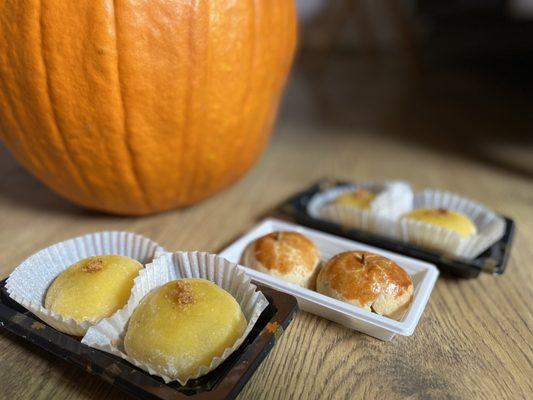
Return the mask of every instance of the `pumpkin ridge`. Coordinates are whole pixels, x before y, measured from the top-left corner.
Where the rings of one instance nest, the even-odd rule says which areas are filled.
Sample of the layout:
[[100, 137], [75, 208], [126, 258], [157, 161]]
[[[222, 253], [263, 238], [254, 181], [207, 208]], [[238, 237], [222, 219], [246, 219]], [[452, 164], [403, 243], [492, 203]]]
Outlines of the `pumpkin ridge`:
[[[207, 92], [211, 82], [209, 72], [210, 60], [210, 41], [208, 38], [205, 45], [204, 62], [204, 75], [206, 92]], [[195, 184], [193, 194], [194, 198], [198, 197], [198, 192], [201, 187], [211, 180], [211, 171], [208, 171], [207, 177], [205, 173], [202, 179], [198, 177], [197, 168], [196, 169], [194, 177]], [[205, 24], [204, 31], [208, 34], [205, 36], [210, 36], [211, 20], [211, 10], [209, 4], [209, 0], [203, 2], [206, 16], [205, 19], [206, 23]], [[206, 106], [207, 101], [202, 101], [202, 114], [207, 115], [209, 111]], [[201, 149], [205, 147], [205, 136], [199, 136], [198, 143], [199, 141]], [[202, 128], [205, 129], [205, 122], [202, 123]], [[203, 99], [205, 100], [206, 96], [204, 94]]]
[[[193, 84], [193, 79], [196, 57], [196, 51], [194, 31], [196, 9], [198, 5], [198, 1], [192, 0], [192, 5], [191, 3], [188, 25], [188, 47], [190, 54], [189, 64], [187, 71], [188, 77], [186, 91], [187, 89], [186, 99], [185, 118], [185, 126], [184, 133], [187, 137], [191, 137], [190, 133], [191, 127], [191, 123], [192, 103], [194, 99]], [[188, 189], [190, 187], [194, 188], [195, 176], [196, 178], [198, 166], [196, 162], [192, 162], [192, 170], [187, 185]], [[197, 144], [198, 135], [193, 135], [194, 143], [190, 143], [191, 149], [189, 152], [191, 154], [191, 158], [195, 157], [195, 148]], [[188, 202], [192, 196], [189, 190], [186, 192]]]
[[[27, 169], [33, 169], [26, 166], [26, 164], [36, 166], [39, 171], [45, 169], [45, 161], [40, 157], [41, 153], [32, 156], [31, 148], [32, 144], [28, 143], [27, 136], [24, 132], [23, 124], [19, 123], [20, 116], [7, 85], [6, 77], [2, 76], [0, 80], [0, 87], [5, 101], [9, 106], [2, 108], [9, 111], [10, 117], [0, 118], [0, 120], [9, 120], [6, 124], [0, 124], [0, 138], [6, 146], [13, 154], [16, 159]], [[7, 38], [0, 38], [7, 45], [9, 42]], [[9, 129], [10, 125], [15, 127], [15, 129]], [[13, 139], [7, 140], [10, 135]], [[37, 176], [34, 172], [33, 176]], [[12, 142], [18, 145], [12, 144]]]
[[[265, 33], [260, 31], [265, 29], [261, 25], [261, 21], [257, 21], [259, 15], [256, 11], [254, 14], [254, 38], [253, 42], [254, 50], [254, 55], [252, 69], [260, 68], [261, 64], [266, 60], [260, 58], [262, 54], [268, 54], [272, 49], [270, 48], [271, 44], [270, 39], [265, 45], [264, 41], [260, 41], [263, 47], [257, 52], [257, 47], [258, 37], [261, 38]], [[269, 124], [268, 118], [268, 111], [265, 107], [271, 107], [273, 104], [264, 104], [263, 102], [256, 107], [254, 114], [264, 121], [259, 127], [255, 127], [258, 133], [259, 140], [263, 141], [263, 137]], [[255, 154], [260, 154], [260, 149], [264, 148], [264, 143], [259, 144], [257, 138], [255, 143], [250, 144], [250, 135], [244, 137], [241, 145], [243, 148], [252, 149]], [[276, 20], [273, 15], [274, 15], [273, 8], [277, 8], [273, 1], [267, 6], [268, 10], [268, 18], [269, 24]], [[253, 0], [253, 9], [256, 10], [257, 6], [257, 2], [261, 2], [263, 0]], [[251, 165], [258, 160], [253, 158], [246, 162]], [[279, 96], [273, 99], [274, 104], [279, 101]], [[266, 81], [263, 85], [269, 86], [268, 77]], [[281, 26], [277, 28], [283, 33], [283, 27]], [[254, 123], [253, 118], [248, 121], [251, 121], [253, 126]], [[264, 92], [263, 87], [259, 91]], [[272, 60], [268, 62], [272, 65]], [[253, 93], [253, 88], [251, 88], [251, 92]], [[266, 13], [264, 9], [262, 13]], [[266, 17], [262, 16], [263, 20]]]
[[[257, 49], [257, 29], [259, 26], [257, 19], [257, 7], [256, 0], [251, 0], [251, 22], [252, 42], [250, 54], [250, 62], [249, 75], [245, 92], [243, 98], [243, 110], [245, 105], [249, 102], [250, 96], [252, 92], [252, 72], [254, 69], [255, 60], [258, 54]], [[235, 147], [235, 151], [237, 155], [245, 149], [250, 147], [245, 147], [245, 143], [247, 143], [247, 136], [240, 138]], [[250, 129], [248, 124], [247, 130]]]
[[51, 117], [53, 129], [51, 130], [57, 132], [57, 136], [65, 152], [65, 157], [70, 169], [76, 173], [82, 186], [88, 193], [98, 198], [97, 194], [95, 193], [86, 176], [82, 173], [80, 169], [74, 161], [71, 152], [72, 150], [68, 144], [68, 142], [58, 123], [57, 113], [52, 101], [51, 88], [49, 76], [47, 69], [46, 59], [44, 55], [43, 44], [44, 44], [43, 27], [43, 0], [39, 0], [39, 24], [40, 50], [41, 48], [40, 56], [42, 64], [45, 81], [45, 90], [51, 112]]
[[134, 154], [131, 142], [131, 132], [128, 128], [126, 106], [124, 99], [120, 69], [120, 60], [118, 40], [119, 29], [116, 4], [116, 0], [112, 0], [113, 10], [113, 16], [115, 28], [114, 30], [117, 71], [117, 76], [119, 88], [118, 91], [120, 104], [122, 109], [123, 125], [125, 140], [126, 153], [128, 157], [128, 162], [131, 167], [134, 182], [139, 191], [141, 200], [145, 208], [152, 209], [152, 206], [148, 195], [146, 189], [142, 183], [139, 172], [136, 165]]
[[[21, 113], [16, 101], [13, 97], [8, 84], [8, 76], [12, 75], [10, 69], [21, 70], [9, 61], [5, 59], [7, 68], [6, 72], [7, 76], [3, 75], [0, 80], [0, 86], [2, 93], [3, 105], [7, 104], [7, 107], [0, 106], [0, 111], [5, 112], [10, 116], [4, 114], [1, 120], [5, 120], [4, 128], [0, 132], [0, 137], [7, 149], [11, 152], [14, 157], [32, 176], [43, 182], [48, 189], [57, 190], [56, 185], [52, 184], [47, 178], [50, 174], [55, 172], [54, 163], [52, 169], [42, 151], [34, 151], [35, 148], [40, 148], [39, 140], [34, 140], [31, 133], [37, 131], [18, 121], [25, 120], [24, 112]], [[11, 41], [2, 29], [2, 40], [7, 46]], [[62, 191], [62, 195], [73, 201], [72, 194], [68, 194]], [[16, 83], [20, 90], [23, 90], [21, 85]], [[20, 56], [16, 54], [15, 58], [19, 61]], [[7, 48], [0, 48], [2, 52], [8, 49]], [[8, 56], [8, 60], [12, 60], [13, 56]], [[4, 23], [0, 21], [0, 27]], [[3, 11], [0, 11], [1, 16]]]
[[[257, 12], [257, 0], [250, 0], [251, 10], [250, 9], [251, 16], [251, 31], [252, 35], [250, 55], [250, 71], [254, 71], [257, 57], [261, 53], [257, 51], [257, 46], [258, 38], [262, 36], [256, 32], [260, 28], [260, 24], [257, 20], [259, 16]], [[244, 135], [237, 140], [233, 149], [233, 157], [237, 156], [245, 149], [249, 149], [248, 141], [248, 137], [253, 135]], [[249, 100], [254, 88], [252, 84], [252, 72], [249, 73], [250, 78], [247, 82], [247, 86], [243, 96], [243, 111], [250, 102]], [[253, 125], [254, 117], [246, 117], [249, 119], [245, 123], [246, 128], [241, 128], [246, 132], [250, 132], [250, 121]], [[244, 173], [237, 173], [231, 180], [235, 180], [241, 177]], [[251, 114], [249, 110], [246, 114]], [[251, 106], [251, 110], [255, 109]]]

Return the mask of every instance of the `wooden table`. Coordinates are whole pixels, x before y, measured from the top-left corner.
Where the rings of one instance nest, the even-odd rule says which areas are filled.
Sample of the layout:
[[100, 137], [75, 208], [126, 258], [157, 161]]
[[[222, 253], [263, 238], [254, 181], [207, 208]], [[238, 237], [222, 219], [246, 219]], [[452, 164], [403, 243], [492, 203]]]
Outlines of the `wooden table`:
[[[329, 122], [309, 120], [310, 113], [294, 114], [286, 111], [292, 107], [306, 111], [298, 101], [307, 99], [301, 93], [288, 99], [270, 146], [251, 173], [227, 191], [195, 207], [142, 218], [120, 218], [83, 211], [69, 204], [50, 192], [21, 169], [0, 146], [0, 277], [5, 278], [19, 262], [39, 249], [59, 241], [92, 231], [114, 229], [134, 231], [151, 237], [169, 249], [217, 251], [248, 229], [265, 213], [291, 194], [324, 176], [354, 180], [399, 178], [408, 179], [417, 187], [431, 186], [461, 192], [517, 220], [518, 231], [507, 272], [501, 277], [483, 275], [474, 280], [439, 279], [413, 337], [396, 337], [391, 343], [380, 341], [304, 312], [299, 312], [279, 342], [243, 390], [240, 399], [294, 398], [311, 399], [374, 399], [416, 398], [513, 399], [533, 397], [532, 335], [533, 185], [531, 176], [503, 162], [488, 164], [480, 157], [474, 158], [442, 145], [442, 137], [431, 146], [420, 132], [431, 125], [410, 124], [410, 135], [396, 134], [402, 130], [390, 128], [390, 120], [365, 114], [359, 127], [344, 119], [350, 108], [341, 109]], [[104, 382], [5, 332], [0, 330], [0, 398], [15, 399], [119, 399], [125, 396]], [[523, 146], [505, 147], [505, 154], [510, 160], [526, 159]], [[372, 100], [388, 108], [393, 100], [382, 103], [379, 97]], [[289, 93], [298, 93], [295, 83]], [[368, 84], [361, 92], [368, 94]], [[362, 110], [373, 108], [366, 103]], [[405, 120], [397, 126], [407, 126]]]

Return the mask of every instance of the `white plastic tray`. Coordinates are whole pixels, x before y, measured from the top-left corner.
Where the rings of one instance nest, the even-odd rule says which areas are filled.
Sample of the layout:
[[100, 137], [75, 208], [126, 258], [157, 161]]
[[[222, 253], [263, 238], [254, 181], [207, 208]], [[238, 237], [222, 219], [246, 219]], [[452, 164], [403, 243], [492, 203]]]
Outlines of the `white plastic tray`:
[[298, 301], [300, 309], [325, 318], [382, 340], [392, 340], [396, 334], [407, 336], [411, 335], [415, 329], [428, 300], [439, 273], [434, 265], [374, 247], [276, 219], [265, 219], [219, 254], [231, 262], [240, 263], [241, 255], [248, 244], [257, 238], [274, 231], [294, 231], [304, 234], [314, 242], [320, 250], [322, 261], [327, 261], [333, 256], [344, 251], [359, 250], [364, 250], [376, 253], [389, 258], [394, 261], [409, 273], [414, 285], [413, 300], [401, 318], [397, 320], [379, 315], [310, 290], [240, 265], [246, 274], [256, 281], [280, 291], [293, 295]]

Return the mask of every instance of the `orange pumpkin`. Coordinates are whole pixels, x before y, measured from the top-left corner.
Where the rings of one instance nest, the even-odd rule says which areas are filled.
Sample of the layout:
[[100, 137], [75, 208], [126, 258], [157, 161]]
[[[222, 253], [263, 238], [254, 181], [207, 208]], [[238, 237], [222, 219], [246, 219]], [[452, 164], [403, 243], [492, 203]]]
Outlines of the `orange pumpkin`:
[[296, 19], [293, 0], [174, 0], [10, 1], [0, 0], [0, 136], [20, 163], [51, 188], [71, 201], [86, 207], [114, 213], [140, 215], [193, 204], [223, 189], [245, 173], [260, 154], [267, 140], [282, 88], [291, 63], [296, 41]]

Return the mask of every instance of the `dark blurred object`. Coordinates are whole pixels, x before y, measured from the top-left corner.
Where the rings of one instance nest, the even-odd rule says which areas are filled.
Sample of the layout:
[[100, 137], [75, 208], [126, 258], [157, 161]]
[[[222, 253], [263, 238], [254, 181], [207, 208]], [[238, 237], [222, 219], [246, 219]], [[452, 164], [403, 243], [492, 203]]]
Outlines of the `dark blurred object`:
[[302, 48], [322, 51], [326, 53], [335, 50], [352, 50], [364, 55], [373, 55], [377, 52], [402, 52], [407, 58], [428, 53], [444, 57], [465, 52], [471, 59], [477, 55], [489, 53], [501, 57], [517, 55], [529, 56], [533, 45], [533, 0], [516, 0], [512, 1], [500, 0], [456, 0], [450, 1], [420, 0], [416, 1], [386, 0], [339, 0], [335, 1], [317, 0], [300, 0], [299, 5], [302, 29]]
[[340, 0], [334, 1], [314, 0], [309, 3], [304, 0], [300, 0], [300, 12], [303, 19], [302, 46], [307, 49], [313, 49], [327, 52], [335, 48], [354, 49], [371, 55], [383, 48], [390, 50], [396, 49], [412, 55], [416, 35], [413, 31], [416, 25], [410, 10], [402, 0], [364, 1], [360, 0]]
[[508, 6], [509, 1], [503, 0], [449, 0], [445, 1], [427, 0], [420, 0], [415, 1], [417, 9], [422, 13], [436, 17], [439, 16], [452, 16], [466, 14], [464, 13], [478, 12], [487, 14], [492, 13], [500, 14], [505, 13]]
[[447, 1], [351, 0], [325, 1], [314, 0], [314, 11], [301, 22], [301, 52], [283, 108], [282, 118], [319, 127], [337, 126], [355, 132], [370, 132], [375, 135], [387, 135], [410, 145], [423, 146], [462, 157], [527, 178], [533, 178], [533, 19], [533, 0], [507, 1]]
[[[518, 73], [530, 73], [533, 62], [533, 1], [529, 0], [515, 1], [474, 1], [460, 0], [444, 2], [425, 0], [420, 0], [417, 7], [419, 16], [424, 19], [428, 28], [424, 49], [432, 57], [442, 61], [450, 57], [456, 57], [468, 63], [482, 64], [491, 69], [495, 68], [497, 72], [507, 73], [511, 70], [514, 77]], [[532, 80], [527, 78], [528, 84]], [[529, 3], [532, 9], [527, 8]]]

